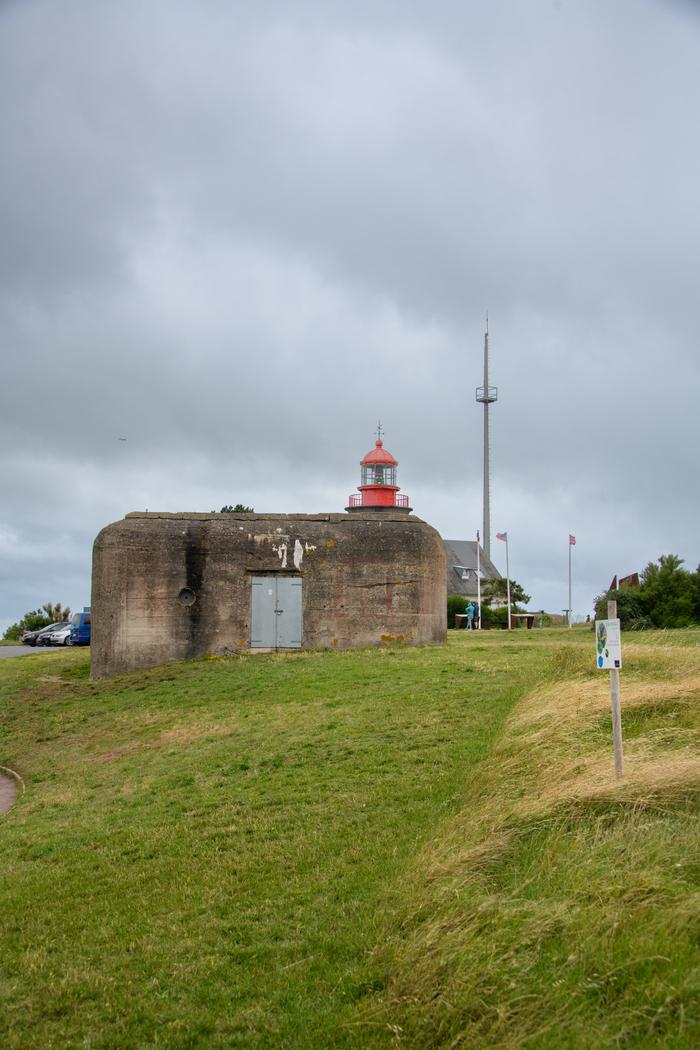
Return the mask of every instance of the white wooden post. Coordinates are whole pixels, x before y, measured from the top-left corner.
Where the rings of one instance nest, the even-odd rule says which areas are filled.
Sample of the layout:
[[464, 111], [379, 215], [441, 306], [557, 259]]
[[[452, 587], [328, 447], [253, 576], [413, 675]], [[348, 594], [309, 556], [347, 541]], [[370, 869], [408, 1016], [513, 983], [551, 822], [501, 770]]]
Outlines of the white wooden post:
[[[614, 751], [615, 774], [618, 779], [623, 776], [623, 756], [620, 701], [620, 668], [610, 668], [611, 703]], [[608, 603], [608, 619], [615, 619], [617, 615], [617, 602], [611, 599]]]

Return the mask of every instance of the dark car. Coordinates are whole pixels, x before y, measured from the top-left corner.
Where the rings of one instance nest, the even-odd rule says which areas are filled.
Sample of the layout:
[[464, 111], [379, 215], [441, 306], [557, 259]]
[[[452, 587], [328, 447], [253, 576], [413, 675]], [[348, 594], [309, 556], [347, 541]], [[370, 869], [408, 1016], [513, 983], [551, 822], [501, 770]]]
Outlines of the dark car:
[[29, 632], [25, 632], [22, 637], [22, 643], [32, 646], [50, 644], [50, 637], [54, 632], [65, 628], [66, 624], [61, 622], [57, 622], [44, 627], [36, 631]]
[[90, 608], [86, 607], [82, 612], [76, 613], [71, 617], [71, 625], [70, 644], [74, 646], [85, 645], [89, 645], [91, 638], [91, 613]]

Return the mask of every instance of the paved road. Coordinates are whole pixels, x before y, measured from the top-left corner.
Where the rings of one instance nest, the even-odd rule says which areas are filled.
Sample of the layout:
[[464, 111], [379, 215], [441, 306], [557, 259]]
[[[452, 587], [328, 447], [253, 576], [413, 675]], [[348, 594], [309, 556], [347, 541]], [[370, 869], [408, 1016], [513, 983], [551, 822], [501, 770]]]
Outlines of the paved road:
[[17, 646], [0, 646], [0, 659], [17, 656], [55, 652], [59, 651], [64, 647], [56, 646], [39, 646], [33, 647], [25, 645]]
[[15, 802], [17, 794], [17, 784], [14, 778], [8, 777], [0, 773], [0, 814], [8, 811]]

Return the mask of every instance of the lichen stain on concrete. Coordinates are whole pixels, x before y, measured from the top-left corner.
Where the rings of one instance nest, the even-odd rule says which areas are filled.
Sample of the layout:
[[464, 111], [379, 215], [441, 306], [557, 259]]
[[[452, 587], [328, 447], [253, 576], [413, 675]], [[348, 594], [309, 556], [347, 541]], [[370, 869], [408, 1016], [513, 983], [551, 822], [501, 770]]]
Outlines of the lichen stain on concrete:
[[326, 541], [325, 545], [327, 550], [333, 550], [335, 546], [335, 541], [332, 539], [330, 539]]
[[287, 567], [287, 545], [288, 544], [284, 543], [277, 546], [274, 543], [272, 546], [273, 551], [277, 553], [280, 559], [281, 564], [281, 568], [284, 569]]

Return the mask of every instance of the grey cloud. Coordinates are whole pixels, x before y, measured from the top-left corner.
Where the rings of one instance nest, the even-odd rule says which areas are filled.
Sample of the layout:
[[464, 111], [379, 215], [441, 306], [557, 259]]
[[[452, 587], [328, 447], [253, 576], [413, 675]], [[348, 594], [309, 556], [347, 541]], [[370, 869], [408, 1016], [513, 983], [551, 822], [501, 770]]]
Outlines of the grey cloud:
[[[282, 4], [172, 3], [101, 5], [67, 1], [6, 5], [0, 14], [1, 131], [6, 161], [0, 173], [0, 334], [3, 364], [0, 534], [16, 538], [0, 547], [1, 617], [10, 620], [63, 584], [77, 605], [88, 587], [90, 541], [101, 525], [132, 507], [209, 508], [240, 499], [269, 510], [343, 506], [379, 416], [417, 511], [450, 535], [469, 535], [480, 522], [481, 422], [473, 394], [480, 377], [484, 313], [490, 310], [494, 380], [502, 393], [493, 413], [494, 523], [518, 537], [518, 571], [538, 606], [561, 603], [559, 539], [577, 529], [582, 612], [612, 564], [640, 562], [670, 549], [697, 560], [692, 522], [698, 510], [694, 487], [700, 322], [696, 292], [700, 152], [694, 136], [700, 81], [696, 60], [700, 23], [692, 5], [650, 2], [442, 4]], [[61, 543], [46, 546], [52, 523], [63, 529]]]

